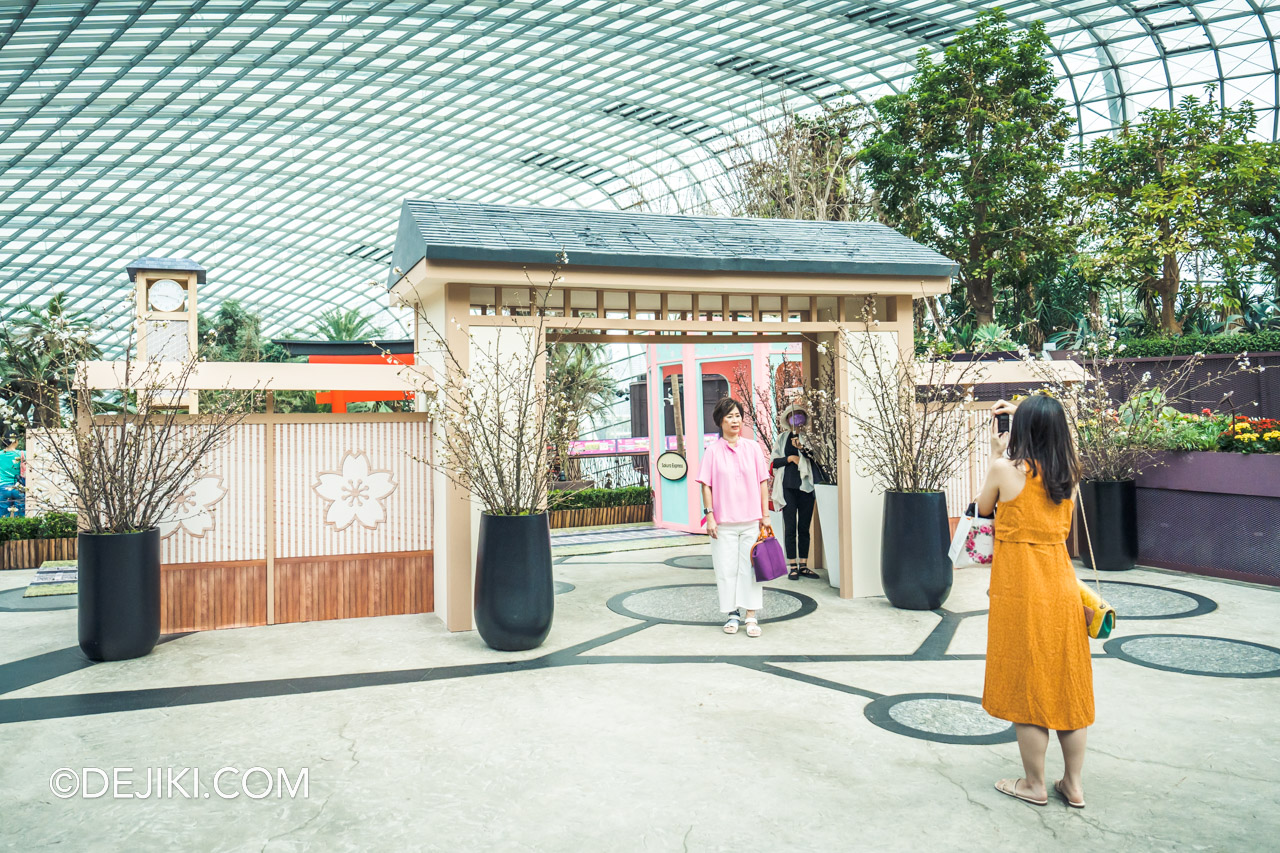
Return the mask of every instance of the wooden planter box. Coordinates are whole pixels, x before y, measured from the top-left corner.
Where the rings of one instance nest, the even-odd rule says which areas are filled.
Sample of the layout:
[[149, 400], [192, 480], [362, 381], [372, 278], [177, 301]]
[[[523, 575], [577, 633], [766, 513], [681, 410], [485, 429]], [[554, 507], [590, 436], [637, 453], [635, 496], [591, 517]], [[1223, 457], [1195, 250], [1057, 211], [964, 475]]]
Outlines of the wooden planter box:
[[1280, 586], [1280, 455], [1213, 452], [1160, 453], [1161, 464], [1136, 479], [1140, 564]]
[[582, 527], [629, 523], [640, 523], [652, 520], [652, 504], [641, 505], [550, 511], [549, 516], [549, 526], [553, 528]]
[[76, 560], [77, 538], [64, 538], [62, 539], [32, 539], [0, 542], [0, 570], [38, 568], [45, 560]]

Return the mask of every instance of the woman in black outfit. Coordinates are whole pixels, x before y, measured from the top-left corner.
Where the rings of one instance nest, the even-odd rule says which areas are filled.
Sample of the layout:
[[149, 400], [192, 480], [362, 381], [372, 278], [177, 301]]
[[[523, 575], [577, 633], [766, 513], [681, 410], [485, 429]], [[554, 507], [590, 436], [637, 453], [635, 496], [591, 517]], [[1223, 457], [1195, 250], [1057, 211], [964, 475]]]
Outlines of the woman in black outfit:
[[772, 466], [775, 471], [772, 499], [774, 508], [782, 512], [785, 526], [784, 542], [790, 569], [788, 576], [789, 580], [797, 580], [801, 577], [818, 578], [818, 574], [806, 566], [810, 547], [810, 531], [815, 500], [814, 483], [823, 481], [819, 466], [813, 461], [806, 432], [809, 415], [802, 405], [792, 404], [782, 413], [782, 422], [773, 447]]

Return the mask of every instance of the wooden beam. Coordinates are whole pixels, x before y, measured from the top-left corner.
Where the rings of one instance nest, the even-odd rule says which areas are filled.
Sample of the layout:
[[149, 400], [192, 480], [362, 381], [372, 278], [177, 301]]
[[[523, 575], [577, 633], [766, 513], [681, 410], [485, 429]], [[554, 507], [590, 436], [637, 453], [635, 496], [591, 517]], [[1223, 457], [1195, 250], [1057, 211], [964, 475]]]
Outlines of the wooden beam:
[[549, 330], [546, 335], [549, 341], [560, 343], [615, 343], [660, 344], [709, 343], [713, 344], [736, 343], [752, 344], [757, 343], [803, 343], [810, 340], [809, 336], [797, 334], [763, 333], [736, 334], [732, 335], [688, 334], [679, 335], [582, 333], [572, 332], [557, 333]]
[[[665, 332], [686, 332], [706, 334], [718, 328], [728, 332], [758, 332], [782, 334], [827, 333], [836, 331], [838, 323], [832, 322], [785, 321], [742, 322], [687, 320], [631, 320], [618, 318], [562, 317], [549, 317], [544, 320], [546, 329], [591, 330], [603, 330]], [[503, 316], [503, 317], [471, 316], [470, 323], [471, 327], [534, 326], [539, 322], [536, 318]]]

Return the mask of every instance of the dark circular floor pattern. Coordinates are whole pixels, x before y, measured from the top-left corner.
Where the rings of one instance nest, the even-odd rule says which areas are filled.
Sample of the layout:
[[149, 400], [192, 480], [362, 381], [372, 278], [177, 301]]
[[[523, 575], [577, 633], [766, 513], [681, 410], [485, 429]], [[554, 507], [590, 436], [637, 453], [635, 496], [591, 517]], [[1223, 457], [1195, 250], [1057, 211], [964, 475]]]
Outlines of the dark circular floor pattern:
[[1245, 641], [1214, 637], [1181, 635], [1156, 635], [1152, 634], [1116, 638], [1107, 642], [1103, 648], [1108, 654], [1125, 661], [1154, 669], [1192, 675], [1235, 678], [1259, 678], [1280, 676], [1280, 649]]
[[943, 743], [973, 745], [1003, 744], [1016, 741], [1016, 731], [1010, 723], [992, 717], [982, 708], [980, 699], [964, 695], [937, 693], [916, 693], [884, 696], [870, 702], [863, 710], [868, 721], [885, 730], [919, 739]]
[[558, 595], [570, 592], [576, 588], [575, 585], [561, 581], [554, 581], [554, 594]]
[[[609, 599], [607, 606], [616, 613], [640, 620], [672, 624], [695, 625], [723, 625], [725, 617], [719, 606], [715, 584], [682, 584], [647, 588], [623, 592]], [[761, 611], [760, 624], [803, 617], [814, 611], [818, 605], [815, 600], [797, 593], [766, 587], [764, 591], [764, 605]]]
[[[1204, 615], [1217, 609], [1217, 603], [1211, 599], [1193, 592], [1165, 587], [1127, 582], [1103, 581], [1101, 585], [1103, 598], [1115, 608], [1119, 621], [1187, 618]], [[1093, 589], [1093, 581], [1085, 577], [1084, 582]]]
[[78, 596], [74, 594], [39, 596], [28, 598], [23, 598], [26, 587], [18, 587], [0, 592], [0, 612], [13, 612], [46, 611], [73, 609], [77, 607]]
[[713, 567], [712, 560], [709, 554], [698, 554], [692, 555], [676, 556], [663, 561], [667, 565], [679, 568], [703, 570], [711, 570]]

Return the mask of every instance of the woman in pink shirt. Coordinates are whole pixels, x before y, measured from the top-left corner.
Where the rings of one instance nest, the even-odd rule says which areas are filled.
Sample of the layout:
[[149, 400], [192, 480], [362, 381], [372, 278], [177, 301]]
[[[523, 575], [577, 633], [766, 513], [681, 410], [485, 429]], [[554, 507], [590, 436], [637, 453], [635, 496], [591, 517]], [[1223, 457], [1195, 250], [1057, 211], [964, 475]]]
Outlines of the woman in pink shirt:
[[717, 405], [712, 416], [722, 436], [705, 449], [697, 482], [701, 483], [705, 522], [711, 541], [712, 557], [721, 610], [729, 615], [723, 629], [728, 634], [736, 633], [740, 622], [745, 622], [748, 637], [759, 637], [761, 632], [756, 615], [763, 602], [763, 585], [756, 581], [751, 560], [751, 551], [767, 518], [769, 466], [763, 447], [756, 441], [742, 438], [743, 407], [737, 400], [725, 397]]

